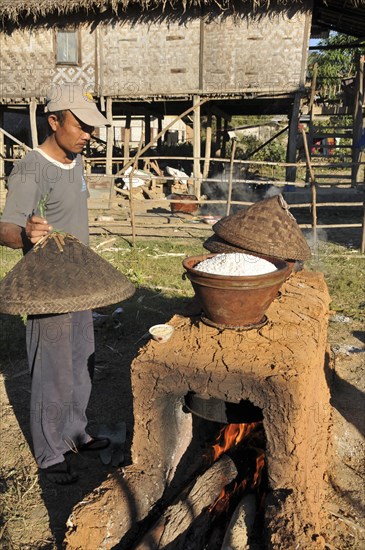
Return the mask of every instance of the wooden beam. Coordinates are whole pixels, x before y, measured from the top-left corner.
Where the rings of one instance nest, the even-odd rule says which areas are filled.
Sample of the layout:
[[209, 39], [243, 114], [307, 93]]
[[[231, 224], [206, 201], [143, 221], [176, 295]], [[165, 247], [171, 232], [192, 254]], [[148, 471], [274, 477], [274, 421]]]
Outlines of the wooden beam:
[[222, 157], [222, 119], [220, 116], [216, 115], [216, 149], [220, 151], [219, 156]]
[[149, 114], [146, 114], [144, 120], [145, 131], [144, 132], [144, 144], [146, 144], [150, 142], [151, 138], [151, 118]]
[[[159, 116], [158, 119], [158, 134], [161, 134], [162, 131], [163, 119], [164, 117]], [[160, 136], [157, 141], [157, 145], [158, 149], [160, 149], [162, 145], [162, 135], [160, 135]]]
[[356, 184], [361, 183], [361, 172], [359, 162], [362, 156], [360, 149], [357, 145], [361, 138], [362, 134], [365, 129], [365, 123], [363, 117], [363, 111], [365, 100], [365, 83], [364, 62], [365, 56], [361, 56], [358, 62], [358, 68], [356, 82], [356, 87], [354, 103], [353, 128], [353, 140], [352, 161], [354, 164], [352, 167], [352, 185], [356, 187]]
[[201, 111], [199, 103], [200, 103], [200, 95], [194, 95], [193, 100], [193, 104], [194, 108], [193, 113], [193, 158], [194, 156], [193, 167], [194, 185], [195, 187], [194, 192], [198, 199], [200, 198], [201, 175], [200, 168], [201, 144], [201, 136], [200, 111]]
[[163, 116], [162, 115], [161, 111], [153, 108], [148, 104], [144, 104], [138, 103], [139, 104], [129, 103], [125, 102], [125, 100], [113, 97], [113, 104], [121, 103], [123, 104], [122, 109], [122, 114], [130, 114], [136, 116], [141, 116], [148, 115], [152, 116], [156, 118]]
[[111, 126], [107, 128], [107, 139], [106, 162], [106, 175], [112, 175], [112, 158], [113, 154], [114, 136], [113, 120], [112, 109], [112, 105], [113, 101], [111, 97], [107, 97], [106, 102], [106, 117], [111, 125]]
[[[4, 134], [0, 131], [0, 209], [2, 210], [5, 203], [6, 196], [5, 179], [5, 161], [6, 155]], [[0, 129], [3, 125], [4, 117], [4, 111], [0, 106]]]
[[210, 108], [212, 114], [216, 115], [216, 116], [228, 121], [229, 122], [231, 121], [232, 117], [232, 116], [227, 113], [220, 108], [215, 105], [212, 105]]
[[222, 137], [222, 157], [226, 157], [226, 145], [229, 138], [228, 137], [228, 120], [226, 119], [224, 119], [224, 131]]
[[[295, 96], [290, 120], [288, 138], [287, 151], [286, 158], [286, 162], [295, 163], [296, 159], [297, 138], [298, 132], [298, 128], [299, 114], [301, 99], [301, 95], [298, 91]], [[293, 183], [296, 179], [296, 167], [286, 167], [286, 180]]]
[[205, 155], [203, 174], [203, 179], [206, 179], [208, 176], [210, 164], [211, 149], [212, 137], [212, 114], [209, 110], [207, 116], [206, 134]]
[[227, 201], [226, 216], [230, 215], [231, 202], [232, 198], [233, 174], [234, 170], [234, 160], [237, 142], [237, 138], [235, 138], [231, 140], [231, 149], [230, 166], [229, 179], [228, 194]]
[[35, 148], [38, 146], [38, 136], [36, 119], [37, 105], [37, 101], [35, 98], [31, 98], [30, 104], [29, 107], [30, 123], [31, 133], [32, 143], [32, 147]]
[[124, 154], [124, 166], [128, 161], [129, 163], [129, 152], [131, 133], [131, 116], [132, 115], [128, 114], [125, 119], [124, 140], [124, 144], [123, 148]]

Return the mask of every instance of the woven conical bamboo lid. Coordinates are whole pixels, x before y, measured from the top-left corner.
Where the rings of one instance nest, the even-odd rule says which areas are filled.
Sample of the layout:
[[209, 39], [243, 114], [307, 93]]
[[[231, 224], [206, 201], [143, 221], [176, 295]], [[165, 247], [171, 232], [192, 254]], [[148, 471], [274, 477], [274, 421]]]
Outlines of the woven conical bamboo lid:
[[287, 204], [281, 195], [275, 196], [258, 202], [243, 210], [219, 220], [213, 227], [214, 232], [224, 241], [241, 249], [279, 258], [295, 260], [308, 260], [311, 256], [311, 251], [295, 219], [290, 212]]
[[203, 244], [204, 248], [205, 248], [211, 252], [216, 253], [245, 253], [249, 254], [251, 251], [232, 245], [222, 239], [217, 235], [213, 233]]
[[109, 263], [71, 235], [53, 232], [37, 243], [15, 266], [0, 283], [0, 312], [18, 315], [54, 314], [86, 310], [119, 302], [132, 296], [136, 290], [129, 280]]

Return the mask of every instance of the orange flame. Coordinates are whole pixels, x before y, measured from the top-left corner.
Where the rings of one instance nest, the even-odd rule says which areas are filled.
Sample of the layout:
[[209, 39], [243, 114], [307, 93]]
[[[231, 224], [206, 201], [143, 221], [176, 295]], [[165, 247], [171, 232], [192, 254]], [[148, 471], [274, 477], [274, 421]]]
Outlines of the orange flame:
[[265, 454], [263, 451], [261, 454], [256, 457], [256, 468], [253, 479], [252, 487], [256, 487], [260, 482], [261, 478], [262, 470], [265, 464]]
[[[246, 424], [229, 424], [220, 431], [217, 440], [219, 442], [213, 445], [213, 461], [217, 460], [222, 454], [231, 448], [238, 445], [244, 438], [248, 437], [258, 423], [248, 423]], [[209, 508], [209, 512], [220, 514], [228, 508], [229, 502], [232, 495], [238, 490], [245, 490], [249, 479], [243, 479], [240, 483], [234, 482], [232, 486], [223, 487], [219, 496]], [[265, 464], [265, 452], [258, 448], [257, 451], [261, 451], [256, 458], [256, 467], [252, 481], [251, 488], [257, 487], [261, 481], [262, 471]]]
[[222, 454], [232, 447], [238, 445], [244, 438], [248, 436], [254, 427], [255, 427], [256, 423], [251, 423], [247, 424], [229, 424], [220, 431], [218, 438], [222, 442], [213, 445], [213, 460], [217, 460]]

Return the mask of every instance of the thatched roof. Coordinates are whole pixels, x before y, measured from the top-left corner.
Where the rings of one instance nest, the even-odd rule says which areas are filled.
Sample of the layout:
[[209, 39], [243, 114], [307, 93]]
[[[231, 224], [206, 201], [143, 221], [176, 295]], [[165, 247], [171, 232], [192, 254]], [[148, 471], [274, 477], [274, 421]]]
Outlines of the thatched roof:
[[[129, 7], [139, 8], [142, 11], [151, 11], [157, 9], [162, 9], [171, 8], [178, 11], [185, 11], [192, 8], [207, 7], [217, 7], [223, 10], [233, 8], [239, 4], [246, 5], [254, 10], [256, 9], [268, 7], [273, 4], [272, 0], [241, 0], [238, 2], [234, 0], [144, 0], [140, 1], [134, 0], [58, 0], [56, 3], [49, 0], [1, 0], [0, 7], [0, 18], [16, 22], [18, 19], [31, 16], [35, 20], [53, 14], [62, 15], [75, 13], [83, 11], [92, 12], [102, 12], [111, 9], [116, 13], [119, 11], [124, 11]], [[275, 4], [286, 6], [291, 5], [295, 5], [299, 6], [305, 4], [305, 0], [276, 0]]]
[[[127, 11], [131, 10], [145, 16], [152, 16], [158, 12], [173, 12], [175, 17], [196, 10], [204, 9], [205, 13], [214, 10], [237, 13], [241, 10], [248, 12], [255, 13], [264, 11], [308, 9], [312, 4], [311, 0], [139, 0], [58, 0], [54, 3], [50, 0], [0, 0], [0, 21], [5, 25], [39, 24], [48, 19], [56, 19], [61, 16], [66, 17], [80, 16], [84, 20], [95, 20], [108, 14], [114, 18], [124, 17]], [[364, 38], [365, 0], [348, 0], [344, 2], [340, 0], [313, 0], [313, 21], [321, 28], [341, 32], [359, 37]]]

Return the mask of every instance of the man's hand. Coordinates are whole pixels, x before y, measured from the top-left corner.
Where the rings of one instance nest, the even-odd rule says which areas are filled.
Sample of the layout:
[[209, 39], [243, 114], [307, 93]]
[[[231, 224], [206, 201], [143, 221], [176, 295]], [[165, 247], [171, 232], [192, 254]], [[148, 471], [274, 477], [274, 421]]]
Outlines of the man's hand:
[[25, 233], [27, 237], [32, 244], [36, 244], [39, 240], [45, 236], [52, 230], [52, 226], [50, 226], [45, 218], [38, 216], [32, 215], [27, 221], [25, 229]]

